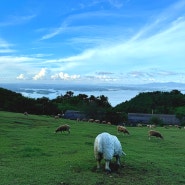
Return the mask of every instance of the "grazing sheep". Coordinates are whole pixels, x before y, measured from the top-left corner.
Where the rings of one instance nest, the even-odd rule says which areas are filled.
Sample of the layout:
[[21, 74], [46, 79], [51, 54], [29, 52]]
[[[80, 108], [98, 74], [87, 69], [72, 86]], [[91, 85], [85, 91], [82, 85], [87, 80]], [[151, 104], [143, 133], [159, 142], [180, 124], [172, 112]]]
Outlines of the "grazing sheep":
[[100, 120], [94, 120], [95, 123], [100, 123]]
[[151, 137], [151, 136], [158, 137], [162, 139], [164, 139], [162, 135], [160, 135], [162, 134], [154, 130], [150, 130], [148, 133], [149, 135], [148, 136], [150, 141]]
[[125, 134], [131, 135], [130, 134], [126, 128], [127, 127], [125, 127], [118, 125], [117, 128], [117, 133], [122, 132]]
[[183, 128], [179, 125], [175, 125], [175, 127], [180, 129]]
[[138, 122], [137, 127], [142, 127], [143, 125], [139, 123]]
[[148, 126], [151, 128], [155, 128], [156, 126], [157, 125], [152, 124]]
[[111, 125], [111, 122], [107, 122], [108, 125]]
[[58, 127], [55, 131], [55, 133], [59, 132], [63, 133], [61, 132], [68, 131], [66, 132], [70, 133], [70, 126], [66, 124], [64, 125], [62, 125]]
[[56, 119], [59, 119], [59, 116], [58, 115], [53, 117]]
[[28, 119], [28, 112], [24, 112], [24, 114]]
[[100, 163], [103, 158], [105, 159], [105, 170], [109, 172], [111, 172], [111, 168], [110, 170], [109, 164], [113, 157], [116, 157], [116, 161], [119, 166], [120, 166], [120, 157], [123, 155], [127, 155], [123, 152], [121, 144], [117, 137], [108, 133], [104, 132], [100, 134], [95, 138], [94, 145], [94, 152], [95, 158], [97, 162], [97, 166], [98, 170], [100, 167]]
[[83, 122], [86, 122], [89, 121], [85, 118], [82, 119]]
[[170, 128], [166, 125], [164, 125], [163, 128], [167, 129]]
[[94, 122], [94, 119], [89, 119], [88, 122]]

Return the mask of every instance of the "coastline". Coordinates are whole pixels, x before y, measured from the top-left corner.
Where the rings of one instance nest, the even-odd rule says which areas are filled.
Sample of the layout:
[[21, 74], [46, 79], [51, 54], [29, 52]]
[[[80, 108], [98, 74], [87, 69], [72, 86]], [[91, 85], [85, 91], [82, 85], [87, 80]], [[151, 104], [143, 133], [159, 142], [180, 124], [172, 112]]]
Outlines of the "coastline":
[[54, 99], [58, 96], [65, 95], [67, 91], [71, 91], [73, 92], [75, 96], [79, 94], [85, 94], [89, 97], [92, 95], [96, 97], [103, 95], [107, 97], [110, 104], [114, 107], [119, 104], [129, 100], [133, 98], [140, 93], [146, 92], [159, 91], [170, 91], [176, 89], [180, 91], [184, 94], [185, 92], [185, 86], [181, 86], [181, 84], [176, 84], [176, 86], [163, 84], [161, 86], [151, 85], [153, 84], [133, 85], [87, 85], [83, 84], [77, 85], [69, 84], [18, 84], [20, 83], [14, 84], [6, 83], [4, 84], [0, 84], [0, 87], [19, 93], [26, 97], [33, 98], [39, 98], [46, 97], [50, 99]]

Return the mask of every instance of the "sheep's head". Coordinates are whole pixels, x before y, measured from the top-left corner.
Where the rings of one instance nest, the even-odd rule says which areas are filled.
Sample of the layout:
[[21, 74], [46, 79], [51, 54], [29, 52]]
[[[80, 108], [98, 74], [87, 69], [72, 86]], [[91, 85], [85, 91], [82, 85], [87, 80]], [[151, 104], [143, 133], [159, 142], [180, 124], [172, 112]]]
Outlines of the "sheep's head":
[[160, 134], [159, 138], [160, 137], [162, 139], [164, 139], [162, 135]]

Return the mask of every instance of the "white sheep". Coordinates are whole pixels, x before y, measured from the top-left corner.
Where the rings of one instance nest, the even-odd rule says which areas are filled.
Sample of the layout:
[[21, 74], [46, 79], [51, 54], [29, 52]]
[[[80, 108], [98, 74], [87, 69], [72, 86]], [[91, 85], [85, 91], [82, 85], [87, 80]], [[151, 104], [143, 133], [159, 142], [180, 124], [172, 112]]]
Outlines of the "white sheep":
[[149, 128], [155, 128], [157, 126], [153, 124], [151, 124], [146, 126]]
[[94, 145], [94, 152], [95, 158], [97, 162], [97, 166], [98, 170], [100, 167], [100, 163], [102, 159], [105, 159], [105, 170], [111, 172], [111, 170], [109, 166], [109, 164], [113, 157], [116, 157], [116, 162], [120, 167], [120, 157], [123, 155], [127, 155], [123, 152], [121, 144], [117, 137], [108, 133], [104, 132], [100, 134], [95, 138]]
[[88, 122], [94, 122], [94, 119], [89, 119]]
[[24, 114], [28, 119], [28, 112], [24, 112]]
[[100, 123], [100, 120], [94, 120], [95, 123]]

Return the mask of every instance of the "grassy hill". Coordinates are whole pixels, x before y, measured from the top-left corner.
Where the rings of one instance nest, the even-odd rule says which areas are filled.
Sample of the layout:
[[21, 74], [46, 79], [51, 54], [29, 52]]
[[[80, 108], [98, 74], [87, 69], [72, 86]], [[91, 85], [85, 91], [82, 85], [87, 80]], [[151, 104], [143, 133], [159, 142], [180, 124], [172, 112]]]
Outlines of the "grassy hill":
[[[28, 118], [23, 114], [0, 111], [0, 176], [2, 185], [39, 185], [37, 184], [47, 185], [110, 185], [114, 184], [119, 185], [127, 184], [132, 185], [150, 185], [167, 185], [181, 185], [185, 184], [185, 156], [185, 146], [184, 142], [185, 136], [185, 129], [170, 128], [168, 129], [162, 128], [155, 128], [163, 134], [164, 140], [153, 138], [149, 141], [147, 136], [148, 128], [127, 127], [131, 135], [129, 136], [117, 135], [116, 126], [110, 125], [71, 121], [72, 120], [56, 119], [52, 117], [44, 116], [29, 115]], [[93, 145], [96, 135], [105, 131], [117, 136], [121, 142], [124, 150], [127, 155], [121, 158], [122, 166], [118, 170], [114, 165], [115, 158], [112, 162], [111, 166], [113, 170], [112, 174], [107, 174], [104, 170], [104, 161], [102, 161], [102, 167], [100, 171], [96, 171], [96, 163], [93, 152]], [[71, 134], [63, 133], [54, 133], [55, 129], [60, 125], [66, 123], [71, 126]]]

